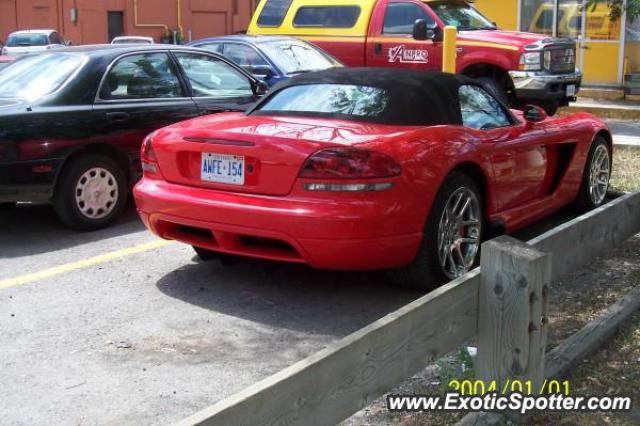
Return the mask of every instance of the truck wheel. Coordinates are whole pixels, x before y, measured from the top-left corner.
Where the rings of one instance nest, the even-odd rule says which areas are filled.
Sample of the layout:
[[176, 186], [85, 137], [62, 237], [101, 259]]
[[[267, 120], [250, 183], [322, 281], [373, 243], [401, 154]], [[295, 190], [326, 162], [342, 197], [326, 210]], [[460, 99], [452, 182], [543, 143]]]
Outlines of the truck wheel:
[[505, 105], [508, 106], [509, 102], [507, 94], [503, 87], [495, 80], [491, 78], [487, 77], [482, 77], [475, 79], [479, 82], [482, 83], [488, 92]]
[[71, 160], [64, 168], [59, 179], [53, 201], [54, 208], [59, 218], [63, 223], [71, 228], [84, 231], [100, 229], [111, 225], [124, 210], [128, 196], [127, 180], [124, 172], [120, 166], [107, 156], [91, 153]]
[[441, 186], [428, 216], [423, 235], [423, 239], [414, 261], [407, 267], [390, 271], [392, 279], [399, 285], [422, 290], [430, 290], [467, 272], [477, 264], [483, 230], [483, 202], [479, 191], [472, 178], [462, 173], [452, 172]]
[[540, 105], [545, 111], [545, 112], [548, 116], [552, 116], [556, 114], [559, 108], [559, 102], [555, 101], [545, 101]]

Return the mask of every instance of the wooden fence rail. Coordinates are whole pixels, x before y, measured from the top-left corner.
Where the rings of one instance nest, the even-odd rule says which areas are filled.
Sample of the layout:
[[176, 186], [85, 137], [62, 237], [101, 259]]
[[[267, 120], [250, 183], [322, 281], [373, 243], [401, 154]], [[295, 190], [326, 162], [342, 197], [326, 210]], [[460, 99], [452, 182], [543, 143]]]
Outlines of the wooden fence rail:
[[[347, 418], [426, 366], [478, 334], [480, 312], [481, 340], [478, 355], [484, 373], [492, 377], [516, 373], [494, 362], [507, 351], [517, 347], [520, 351], [517, 356], [524, 369], [518, 373], [541, 377], [544, 353], [544, 330], [539, 329], [532, 346], [519, 341], [522, 331], [532, 320], [544, 316], [543, 289], [563, 275], [586, 265], [594, 257], [605, 253], [640, 231], [640, 193], [624, 195], [597, 209], [560, 226], [526, 243], [514, 241], [507, 236], [484, 244], [482, 266], [327, 347], [323, 350], [182, 421], [179, 425], [320, 425], [335, 424]], [[505, 296], [511, 298], [513, 317], [495, 319], [499, 308], [491, 304], [506, 304]], [[494, 293], [499, 270], [501, 289], [511, 289], [500, 298]], [[481, 270], [487, 270], [483, 295], [480, 299]], [[540, 302], [532, 304], [531, 292], [537, 292]], [[518, 329], [504, 326], [504, 321], [515, 321]], [[502, 331], [495, 335], [491, 327]], [[541, 326], [534, 321], [533, 328]], [[479, 307], [479, 299], [484, 305]]]

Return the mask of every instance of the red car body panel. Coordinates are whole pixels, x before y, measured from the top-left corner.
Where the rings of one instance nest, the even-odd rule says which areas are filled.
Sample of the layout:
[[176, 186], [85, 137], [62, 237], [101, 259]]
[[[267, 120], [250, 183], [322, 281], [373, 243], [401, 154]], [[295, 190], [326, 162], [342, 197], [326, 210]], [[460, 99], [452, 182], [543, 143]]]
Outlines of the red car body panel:
[[[399, 267], [409, 264], [416, 255], [432, 203], [444, 179], [454, 170], [472, 173], [483, 193], [486, 220], [502, 223], [508, 232], [519, 229], [572, 202], [577, 196], [591, 143], [599, 132], [609, 133], [602, 122], [588, 114], [549, 118], [539, 123], [524, 123], [519, 112], [514, 111], [520, 122], [508, 127], [479, 131], [460, 126], [393, 126], [323, 118], [258, 116], [230, 113], [197, 118], [161, 129], [150, 136], [158, 166], [157, 173], [147, 173], [133, 190], [138, 209], [146, 225], [159, 236], [222, 252], [283, 261], [306, 263], [316, 268], [367, 270]], [[395, 184], [390, 190], [357, 193], [309, 191], [303, 185], [317, 181], [298, 177], [305, 160], [319, 149], [347, 145], [387, 154], [401, 165], [402, 173], [398, 176], [373, 180]], [[199, 177], [201, 152], [242, 155], [253, 168], [246, 174], [244, 186], [204, 182]]]

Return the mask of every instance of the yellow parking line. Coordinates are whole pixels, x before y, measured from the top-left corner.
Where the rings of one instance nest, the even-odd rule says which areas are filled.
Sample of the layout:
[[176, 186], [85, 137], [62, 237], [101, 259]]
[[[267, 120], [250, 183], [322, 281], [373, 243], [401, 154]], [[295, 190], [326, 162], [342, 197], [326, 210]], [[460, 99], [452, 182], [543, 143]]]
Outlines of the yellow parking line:
[[25, 284], [40, 280], [94, 265], [111, 261], [131, 255], [140, 253], [166, 246], [173, 243], [172, 241], [162, 240], [157, 240], [151, 242], [119, 250], [99, 255], [78, 261], [69, 263], [46, 269], [40, 271], [11, 278], [0, 280], [0, 289], [2, 289]]

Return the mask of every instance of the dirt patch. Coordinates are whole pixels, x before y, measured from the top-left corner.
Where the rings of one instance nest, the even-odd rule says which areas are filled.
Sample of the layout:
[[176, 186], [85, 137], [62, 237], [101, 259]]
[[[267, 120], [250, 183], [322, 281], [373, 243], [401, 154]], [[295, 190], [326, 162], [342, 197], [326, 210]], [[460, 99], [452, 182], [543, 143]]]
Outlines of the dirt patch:
[[636, 191], [640, 190], [640, 173], [637, 171], [640, 164], [640, 147], [635, 147], [615, 146], [614, 150], [611, 180], [611, 187], [616, 190], [625, 191]]

